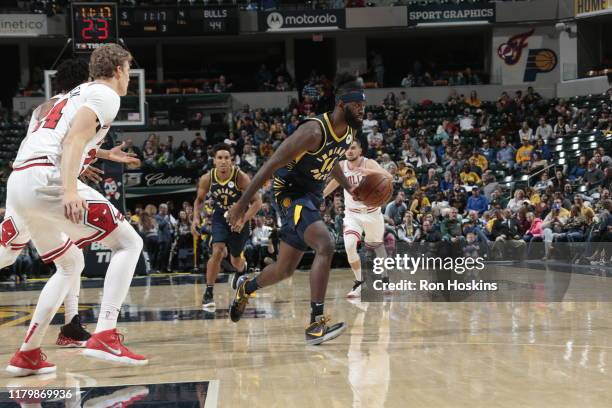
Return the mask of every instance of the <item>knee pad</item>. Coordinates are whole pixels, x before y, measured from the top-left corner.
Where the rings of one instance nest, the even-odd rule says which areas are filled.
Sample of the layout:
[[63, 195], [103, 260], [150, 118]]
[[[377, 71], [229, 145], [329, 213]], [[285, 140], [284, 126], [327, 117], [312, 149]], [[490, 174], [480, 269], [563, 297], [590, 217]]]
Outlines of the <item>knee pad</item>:
[[353, 263], [361, 259], [360, 258], [357, 250], [358, 240], [357, 235], [350, 233], [344, 235], [344, 239], [345, 249], [347, 254], [347, 258], [349, 263]]
[[83, 270], [85, 265], [84, 256], [82, 250], [78, 249], [74, 244], [71, 244], [69, 248], [63, 255], [58, 258], [54, 260], [55, 263], [58, 268], [58, 272], [60, 272], [66, 275], [80, 275]]

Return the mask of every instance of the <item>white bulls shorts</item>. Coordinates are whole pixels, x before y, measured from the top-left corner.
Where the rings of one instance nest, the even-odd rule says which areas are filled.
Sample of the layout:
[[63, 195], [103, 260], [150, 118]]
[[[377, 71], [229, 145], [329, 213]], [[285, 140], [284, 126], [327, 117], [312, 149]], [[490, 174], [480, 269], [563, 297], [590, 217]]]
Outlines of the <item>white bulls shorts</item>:
[[365, 243], [382, 243], [383, 241], [385, 227], [383, 214], [379, 208], [371, 209], [358, 210], [346, 209], [343, 224], [343, 235], [351, 234], [355, 235], [360, 242], [362, 234], [365, 231]]
[[124, 219], [120, 213], [107, 199], [94, 189], [78, 180], [78, 194], [88, 202], [88, 208], [81, 223], [75, 224], [65, 218], [62, 200], [62, 188], [59, 170], [51, 165], [41, 165], [18, 168], [11, 173], [7, 185], [7, 207], [5, 219], [2, 224], [0, 245], [16, 249], [22, 248], [31, 239], [44, 262], [49, 263], [64, 254], [73, 244], [82, 248], [93, 242], [102, 240], [110, 234]]

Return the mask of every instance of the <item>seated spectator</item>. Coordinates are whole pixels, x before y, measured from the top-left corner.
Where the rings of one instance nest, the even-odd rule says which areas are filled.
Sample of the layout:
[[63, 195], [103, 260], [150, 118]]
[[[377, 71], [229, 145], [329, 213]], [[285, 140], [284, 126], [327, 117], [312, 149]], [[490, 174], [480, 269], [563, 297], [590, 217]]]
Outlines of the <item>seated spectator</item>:
[[460, 176], [461, 181], [463, 185], [471, 186], [475, 186], [480, 184], [481, 183], [481, 179], [477, 173], [472, 170], [470, 166], [466, 163], [461, 171]]
[[421, 234], [420, 226], [418, 222], [414, 219], [412, 211], [407, 211], [401, 224], [397, 226], [397, 232], [398, 238], [401, 242], [405, 242], [411, 244], [414, 242], [419, 241]]
[[232, 85], [231, 83], [227, 83], [226, 81], [226, 77], [224, 75], [220, 75], [217, 82], [215, 84], [213, 90], [213, 92], [218, 93], [222, 93], [227, 92], [231, 89]]
[[540, 117], [539, 121], [539, 125], [536, 130], [535, 137], [537, 138], [541, 138], [546, 143], [548, 143], [548, 140], [552, 138], [553, 133], [553, 129], [547, 122], [546, 124], [546, 120], [544, 117]]
[[596, 161], [592, 158], [588, 163], [588, 167], [586, 172], [583, 178], [583, 182], [587, 187], [590, 190], [595, 188], [601, 186], [603, 181], [605, 177], [603, 171], [596, 167]]
[[431, 198], [437, 193], [439, 184], [438, 178], [436, 174], [436, 168], [430, 167], [427, 172], [423, 177], [420, 183], [421, 189], [425, 194], [429, 198]]
[[287, 91], [291, 90], [291, 87], [289, 83], [288, 83], [283, 75], [279, 75], [277, 78], [275, 87], [276, 91]]
[[422, 225], [422, 231], [421, 236], [415, 239], [416, 242], [420, 242], [435, 243], [439, 242], [443, 239], [440, 231], [434, 229], [433, 222], [428, 219], [424, 219]]
[[428, 167], [436, 164], [437, 160], [436, 156], [432, 149], [429, 146], [424, 149], [423, 155], [422, 153], [418, 158], [417, 163], [417, 168], [424, 167]]
[[447, 193], [452, 191], [454, 188], [454, 182], [452, 177], [452, 173], [449, 171], [445, 171], [443, 180], [440, 183], [440, 189], [443, 193]]
[[412, 194], [419, 186], [419, 184], [414, 171], [413, 167], [406, 167], [406, 171], [404, 176], [402, 178], [402, 187], [407, 194]]
[[479, 99], [476, 91], [471, 91], [470, 95], [469, 97], [465, 99], [465, 103], [471, 107], [475, 108], [479, 108], [480, 107], [482, 103]]
[[534, 189], [538, 191], [543, 192], [548, 189], [548, 188], [553, 186], [553, 182], [550, 179], [547, 171], [546, 171], [541, 174], [540, 179], [534, 186]]
[[517, 150], [515, 159], [517, 166], [525, 170], [529, 169], [531, 164], [533, 147], [530, 143], [529, 139], [526, 138], [521, 140], [522, 144], [520, 148]]
[[505, 139], [502, 139], [500, 143], [500, 148], [496, 154], [496, 159], [499, 165], [506, 169], [510, 170], [514, 169], [515, 165], [515, 161], [517, 156], [516, 152], [513, 146], [507, 143]]
[[474, 118], [470, 115], [470, 111], [466, 108], [464, 111], [463, 115], [459, 116], [458, 118], [459, 126], [461, 131], [469, 131], [473, 130], [474, 126]]
[[508, 202], [507, 207], [509, 209], [514, 213], [518, 212], [522, 208], [526, 205], [525, 204], [529, 205], [531, 204], [525, 195], [525, 192], [521, 189], [517, 189], [514, 193], [514, 197]]
[[466, 210], [470, 211], [471, 210], [476, 211], [481, 216], [488, 208], [489, 203], [487, 199], [481, 192], [480, 188], [472, 188], [471, 195], [468, 199], [467, 203]]
[[475, 148], [472, 152], [472, 156], [468, 159], [468, 162], [472, 167], [475, 166], [479, 168], [481, 173], [487, 170], [488, 168], [488, 162], [486, 158], [480, 151], [480, 150]]
[[364, 135], [368, 136], [372, 131], [374, 127], [378, 127], [378, 121], [374, 118], [373, 113], [369, 111], [369, 112], [366, 113], [366, 118], [363, 120], [362, 125], [362, 131]]
[[529, 227], [523, 237], [523, 240], [528, 243], [532, 242], [535, 238], [540, 240], [543, 238], [542, 221], [540, 218], [536, 217], [533, 212], [528, 212], [526, 215], [526, 219], [529, 225]]
[[533, 131], [532, 129], [527, 121], [523, 121], [521, 129], [518, 132], [519, 136], [519, 140], [523, 140], [526, 139], [530, 141], [531, 142], [533, 142], [534, 138]]
[[422, 190], [418, 190], [413, 194], [411, 202], [410, 210], [418, 220], [422, 214], [430, 209], [431, 205], [430, 201], [424, 194]]
[[257, 155], [253, 149], [251, 144], [245, 144], [241, 158], [243, 162], [245, 162], [253, 169], [257, 169]]
[[367, 136], [368, 145], [369, 144], [377, 144], [382, 143], [384, 139], [382, 133], [380, 133], [379, 129], [380, 128], [376, 125], [372, 127], [371, 131]]
[[157, 157], [157, 149], [154, 148], [153, 143], [151, 140], [147, 140], [145, 143], [142, 154], [143, 156], [143, 161], [145, 165], [153, 167], [156, 163]]
[[440, 231], [442, 235], [442, 239], [450, 242], [454, 244], [460, 242], [464, 240], [462, 229], [462, 224], [461, 219], [458, 215], [458, 209], [451, 207], [446, 215], [440, 225]]
[[523, 255], [524, 251], [522, 249], [526, 246], [525, 241], [520, 239], [520, 233], [517, 222], [512, 216], [510, 210], [497, 210], [495, 213], [495, 217], [491, 229], [491, 237], [494, 242], [493, 247], [493, 254], [499, 259], [503, 259], [504, 255], [504, 250], [507, 244], [511, 248], [519, 248], [519, 254]]
[[438, 127], [435, 134], [434, 139], [435, 142], [440, 142], [447, 141], [450, 137], [447, 131], [447, 129], [449, 122], [448, 120], [443, 120], [443, 121]]
[[408, 73], [401, 81], [401, 87], [408, 88], [415, 86], [415, 80], [412, 74]]
[[570, 132], [570, 127], [565, 122], [564, 118], [561, 116], [559, 116], [555, 125], [553, 129], [553, 135], [555, 138], [560, 137], [562, 137], [566, 135]]
[[568, 180], [572, 182], [579, 181], [583, 178], [587, 171], [587, 163], [588, 159], [584, 154], [579, 157], [578, 161], [571, 169], [568, 176]]
[[548, 161], [543, 158], [540, 154], [539, 152], [534, 150], [533, 152], [532, 150], [531, 160], [529, 163], [528, 172], [531, 174], [535, 173], [541, 170], [542, 170], [548, 166]]
[[395, 199], [387, 205], [385, 209], [384, 216], [386, 222], [393, 226], [398, 225], [402, 222], [404, 215], [407, 210], [407, 208], [404, 202], [405, 200], [405, 195], [403, 191], [399, 191], [396, 195]]

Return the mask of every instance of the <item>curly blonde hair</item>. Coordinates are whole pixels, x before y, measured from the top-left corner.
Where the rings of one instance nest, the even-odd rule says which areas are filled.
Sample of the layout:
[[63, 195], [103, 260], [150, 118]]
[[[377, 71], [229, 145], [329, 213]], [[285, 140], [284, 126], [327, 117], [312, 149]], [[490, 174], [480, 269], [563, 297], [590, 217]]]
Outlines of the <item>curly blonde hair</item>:
[[128, 64], [132, 60], [132, 56], [129, 52], [119, 45], [115, 44], [106, 44], [94, 50], [90, 57], [89, 68], [90, 76], [95, 79], [100, 78], [109, 78], [113, 76], [115, 69], [119, 66], [121, 67], [127, 60]]

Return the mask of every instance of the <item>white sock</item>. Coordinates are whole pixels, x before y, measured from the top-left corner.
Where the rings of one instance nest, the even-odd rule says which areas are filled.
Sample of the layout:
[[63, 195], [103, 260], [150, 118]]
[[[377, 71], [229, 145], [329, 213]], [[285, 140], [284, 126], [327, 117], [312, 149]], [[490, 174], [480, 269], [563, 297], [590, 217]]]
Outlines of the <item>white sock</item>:
[[64, 310], [65, 324], [70, 323], [74, 316], [78, 315], [78, 302], [81, 284], [80, 279], [74, 281], [74, 285], [70, 289], [64, 301]]
[[52, 319], [72, 286], [76, 280], [80, 279], [80, 275], [84, 267], [84, 260], [82, 251], [71, 245], [64, 255], [54, 261], [56, 265], [57, 269], [56, 273], [48, 280], [40, 294], [39, 299], [24, 341], [20, 349], [22, 351], [32, 350], [40, 347], [45, 333]]
[[97, 333], [115, 328], [121, 306], [129, 290], [136, 266], [142, 250], [143, 244], [142, 239], [130, 225], [127, 221], [122, 221], [118, 226], [108, 237], [103, 240], [104, 244], [113, 250], [111, 260], [105, 278], [103, 295], [100, 314], [95, 331]]

